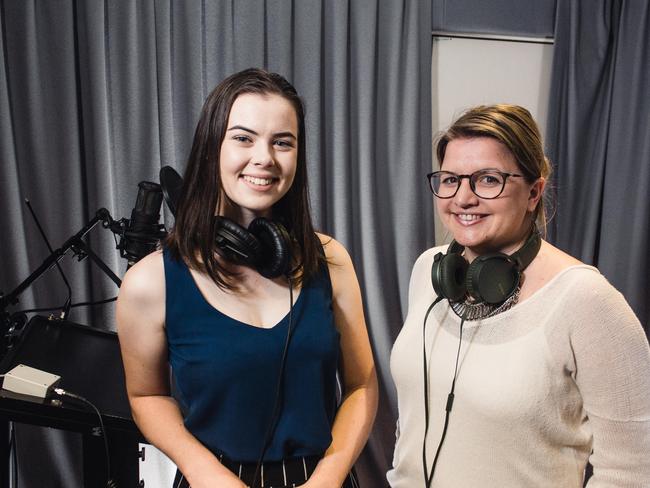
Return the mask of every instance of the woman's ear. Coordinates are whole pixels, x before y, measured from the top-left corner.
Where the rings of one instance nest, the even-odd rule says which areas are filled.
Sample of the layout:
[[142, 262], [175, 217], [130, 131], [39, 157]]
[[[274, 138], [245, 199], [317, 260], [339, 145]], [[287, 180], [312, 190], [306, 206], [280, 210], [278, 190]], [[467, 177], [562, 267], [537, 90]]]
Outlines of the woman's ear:
[[528, 201], [528, 212], [534, 212], [537, 207], [540, 200], [544, 192], [546, 184], [546, 179], [543, 177], [539, 177], [531, 186]]

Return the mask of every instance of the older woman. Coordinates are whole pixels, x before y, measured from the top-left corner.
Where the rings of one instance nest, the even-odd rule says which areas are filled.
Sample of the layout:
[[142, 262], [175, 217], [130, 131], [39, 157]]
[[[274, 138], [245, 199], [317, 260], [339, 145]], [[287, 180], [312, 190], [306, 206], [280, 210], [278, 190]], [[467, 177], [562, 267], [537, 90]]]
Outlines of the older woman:
[[[454, 240], [450, 246], [426, 250], [415, 263], [410, 284], [408, 317], [392, 351], [391, 368], [398, 394], [399, 421], [393, 465], [387, 476], [392, 488], [430, 487], [583, 487], [586, 463], [594, 465], [589, 487], [650, 487], [650, 350], [641, 326], [623, 297], [594, 267], [582, 263], [540, 238], [545, 226], [543, 195], [551, 167], [543, 152], [539, 131], [529, 112], [518, 105], [479, 106], [466, 112], [440, 137], [436, 149], [440, 170], [427, 176], [441, 218]], [[417, 361], [412, 352], [423, 348], [423, 358]]]

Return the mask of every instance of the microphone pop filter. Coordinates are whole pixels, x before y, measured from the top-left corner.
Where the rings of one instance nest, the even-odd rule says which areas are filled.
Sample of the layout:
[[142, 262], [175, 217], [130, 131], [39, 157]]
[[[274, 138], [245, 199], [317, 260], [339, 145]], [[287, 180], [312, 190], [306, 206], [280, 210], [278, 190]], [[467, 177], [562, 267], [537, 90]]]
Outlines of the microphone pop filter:
[[176, 217], [176, 213], [180, 199], [181, 191], [183, 183], [183, 179], [175, 169], [170, 166], [165, 166], [161, 168], [159, 175], [160, 183], [165, 201], [173, 216]]

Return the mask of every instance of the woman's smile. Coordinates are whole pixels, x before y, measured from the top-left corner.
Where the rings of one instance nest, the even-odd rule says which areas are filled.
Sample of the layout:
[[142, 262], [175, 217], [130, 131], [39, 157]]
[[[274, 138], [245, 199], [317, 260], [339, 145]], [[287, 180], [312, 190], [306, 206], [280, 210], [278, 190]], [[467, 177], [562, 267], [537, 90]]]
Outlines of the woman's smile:
[[463, 225], [468, 226], [476, 224], [485, 217], [481, 214], [457, 213], [459, 214], [455, 214], [460, 224]]
[[266, 177], [260, 176], [242, 175], [241, 178], [252, 188], [257, 191], [263, 191], [269, 189], [273, 183], [278, 181], [279, 179], [275, 177]]

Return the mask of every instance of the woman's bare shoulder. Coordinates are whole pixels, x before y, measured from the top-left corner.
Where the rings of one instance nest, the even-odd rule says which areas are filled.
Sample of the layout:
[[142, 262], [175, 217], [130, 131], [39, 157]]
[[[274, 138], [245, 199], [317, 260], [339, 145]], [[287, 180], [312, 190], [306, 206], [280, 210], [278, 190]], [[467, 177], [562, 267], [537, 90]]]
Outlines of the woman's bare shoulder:
[[127, 294], [133, 298], [138, 298], [143, 299], [148, 298], [152, 298], [164, 291], [165, 285], [165, 277], [162, 251], [155, 251], [139, 261], [128, 270], [125, 275], [120, 290], [120, 295]]
[[161, 327], [164, 322], [165, 310], [166, 288], [163, 258], [161, 251], [157, 251], [145, 257], [128, 270], [123, 279], [117, 302], [117, 319], [118, 331], [123, 331], [131, 324], [135, 324], [136, 328], [144, 329], [144, 324], [148, 324], [154, 327]]
[[318, 237], [324, 249], [326, 258], [330, 264], [343, 264], [349, 261], [350, 259], [348, 252], [342, 244], [331, 236], [317, 232], [316, 234]]

